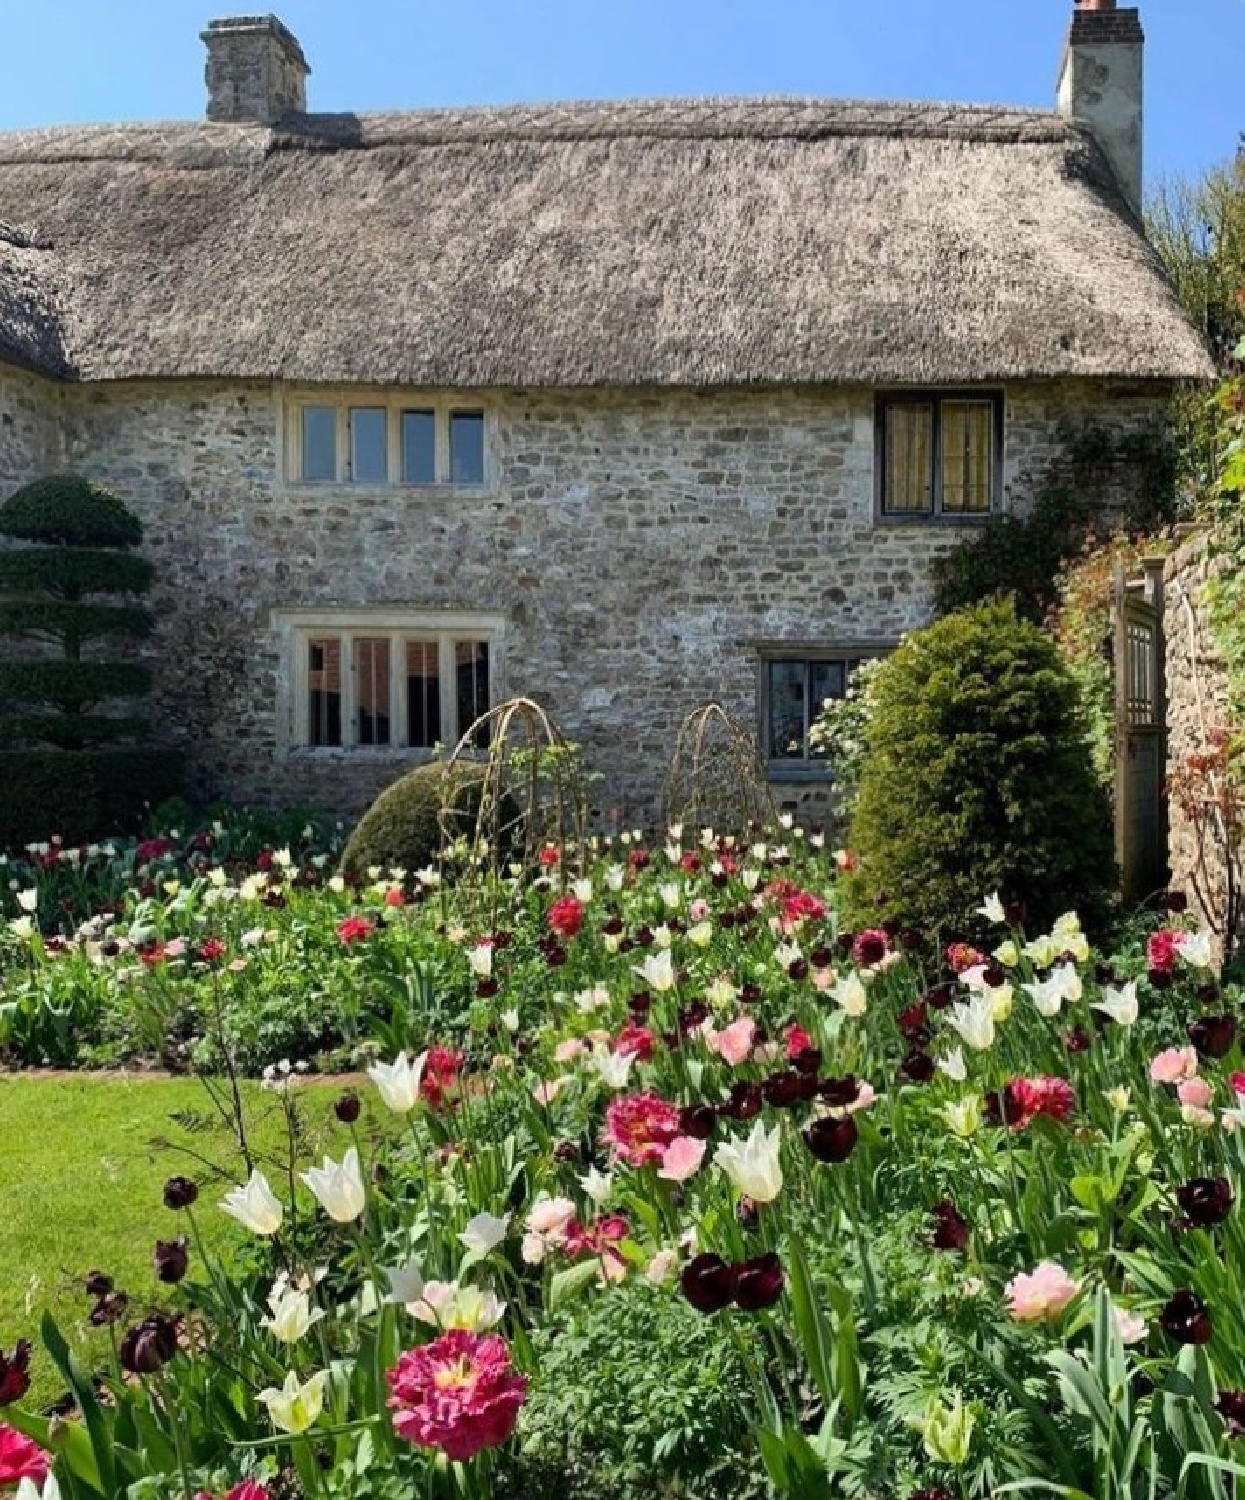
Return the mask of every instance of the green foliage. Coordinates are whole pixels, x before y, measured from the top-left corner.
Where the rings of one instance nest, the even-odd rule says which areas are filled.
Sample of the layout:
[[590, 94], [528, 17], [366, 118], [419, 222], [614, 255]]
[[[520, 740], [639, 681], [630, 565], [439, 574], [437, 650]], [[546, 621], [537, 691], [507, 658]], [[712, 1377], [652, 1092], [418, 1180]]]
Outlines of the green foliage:
[[1018, 617], [1010, 604], [993, 603], [950, 616], [908, 637], [877, 673], [866, 760], [850, 838], [861, 863], [848, 888], [854, 920], [892, 919], [933, 936], [966, 933], [976, 928], [975, 909], [993, 889], [1026, 904], [1035, 923], [1045, 922], [1072, 907], [1092, 922], [1104, 918], [1115, 882], [1109, 812], [1091, 765], [1076, 686], [1050, 638]]
[[357, 825], [344, 850], [342, 865], [347, 876], [362, 877], [370, 867], [397, 868], [414, 871], [435, 862], [442, 847], [441, 809], [452, 786], [456, 816], [464, 834], [472, 828], [479, 808], [484, 768], [459, 762], [451, 769], [445, 762], [435, 761], [417, 767], [382, 792]]
[[73, 600], [86, 596], [108, 594], [142, 594], [148, 591], [154, 579], [154, 567], [146, 558], [127, 552], [108, 552], [84, 548], [31, 545], [0, 550], [0, 592], [22, 595], [38, 591], [59, 598]]
[[31, 482], [18, 490], [0, 506], [0, 535], [15, 540], [67, 546], [127, 549], [138, 546], [142, 539], [142, 525], [117, 497], [91, 481], [76, 475], [56, 475]]
[[39, 660], [0, 662], [0, 700], [15, 703], [56, 703], [72, 714], [109, 698], [140, 697], [150, 691], [152, 676], [149, 668], [135, 663], [109, 663], [78, 661]]
[[[748, 1450], [748, 1384], [743, 1364], [726, 1327], [698, 1313], [665, 1290], [638, 1283], [625, 1293], [595, 1291], [538, 1331], [536, 1347], [543, 1378], [523, 1417], [523, 1465], [515, 1477], [514, 1494], [649, 1500], [674, 1495], [702, 1500], [741, 1500], [764, 1493]], [[538, 1478], [544, 1465], [553, 1470], [547, 1491]]]
[[139, 739], [145, 731], [147, 720], [134, 716], [121, 716], [54, 714], [0, 714], [0, 744], [15, 746], [42, 744], [69, 749], [79, 749], [87, 745]]
[[1218, 561], [1216, 575], [1207, 585], [1205, 598], [1216, 643], [1223, 657], [1228, 677], [1230, 710], [1236, 723], [1245, 722], [1245, 378], [1237, 377], [1221, 384], [1211, 404], [1218, 448], [1217, 480], [1210, 490], [1203, 517], [1210, 528], [1211, 553]]
[[5, 791], [0, 803], [0, 849], [14, 849], [57, 833], [68, 841], [77, 842], [138, 828], [148, 808], [178, 792], [184, 779], [184, 762], [180, 753], [165, 750], [101, 749], [49, 751], [0, 751], [0, 783]]
[[[947, 613], [996, 597], [1012, 597], [1021, 617], [1041, 624], [1057, 601], [1057, 582], [1062, 566], [1104, 529], [1136, 535], [1175, 519], [1177, 466], [1174, 447], [1164, 429], [1118, 434], [1092, 424], [1076, 431], [1065, 426], [1060, 432], [1061, 456], [1043, 476], [1031, 508], [1024, 514], [1003, 513], [991, 517], [969, 541], [934, 563], [938, 612]], [[1108, 513], [1103, 497], [1115, 489], [1126, 503]]]
[[74, 660], [83, 640], [114, 638], [142, 639], [150, 635], [154, 625], [154, 618], [149, 610], [135, 605], [84, 604], [74, 601], [39, 599], [0, 599], [0, 634], [15, 638], [56, 642]]

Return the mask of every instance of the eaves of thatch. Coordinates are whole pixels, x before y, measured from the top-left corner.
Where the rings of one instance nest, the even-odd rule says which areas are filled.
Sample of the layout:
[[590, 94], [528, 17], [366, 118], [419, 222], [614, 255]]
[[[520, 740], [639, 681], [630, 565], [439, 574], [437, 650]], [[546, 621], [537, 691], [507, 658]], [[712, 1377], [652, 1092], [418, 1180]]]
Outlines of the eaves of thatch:
[[1166, 382], [1211, 376], [1210, 362], [1091, 137], [1052, 112], [787, 100], [707, 101], [296, 117], [281, 128], [212, 124], [71, 128], [0, 135], [0, 220], [22, 225], [22, 235], [0, 240], [0, 345], [56, 374], [83, 380], [224, 377], [462, 387], [959, 383], [1068, 377]]

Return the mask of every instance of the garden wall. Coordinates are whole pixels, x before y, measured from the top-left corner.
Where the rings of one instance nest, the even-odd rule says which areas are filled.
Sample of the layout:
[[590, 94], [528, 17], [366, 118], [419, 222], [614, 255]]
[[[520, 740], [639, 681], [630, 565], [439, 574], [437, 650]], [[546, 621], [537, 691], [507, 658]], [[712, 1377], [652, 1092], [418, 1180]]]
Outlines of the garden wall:
[[[1185, 533], [1166, 562], [1165, 583], [1166, 684], [1168, 727], [1168, 772], [1169, 776], [1194, 755], [1206, 750], [1210, 733], [1228, 723], [1228, 683], [1223, 661], [1213, 640], [1202, 596], [1206, 584], [1224, 565], [1224, 559], [1211, 556], [1209, 538], [1203, 531]], [[1198, 902], [1194, 873], [1199, 866], [1198, 844], [1193, 827], [1174, 802], [1169, 808], [1171, 881], [1174, 888], [1186, 892], [1203, 917], [1207, 915]], [[1222, 892], [1225, 869], [1213, 863], [1209, 873], [1211, 891]]]
[[[795, 649], [894, 639], [931, 615], [930, 562], [964, 536], [962, 528], [880, 524], [874, 518], [874, 396], [867, 390], [721, 392], [500, 393], [483, 398], [494, 419], [494, 485], [480, 491], [291, 485], [279, 476], [283, 392], [267, 384], [164, 383], [65, 388], [66, 463], [112, 487], [141, 515], [158, 572], [155, 723], [189, 750], [197, 786], [238, 798], [323, 805], [350, 815], [413, 756], [297, 749], [274, 707], [288, 695], [288, 670], [272, 624], [274, 610], [381, 606], [497, 612], [505, 617], [503, 693], [530, 693], [548, 707], [604, 774], [597, 802], [628, 820], [651, 816], [681, 716], [714, 695], [749, 724], [756, 723], [760, 655], [780, 643]], [[1060, 419], [1092, 417], [1126, 429], [1150, 423], [1161, 408], [1153, 391], [1070, 385], [1019, 387], [1008, 392], [1006, 470], [1011, 505], [1024, 506], [1036, 475], [1057, 451]]]
[[62, 390], [53, 382], [0, 362], [0, 500], [21, 484], [60, 467], [61, 435], [60, 421]]

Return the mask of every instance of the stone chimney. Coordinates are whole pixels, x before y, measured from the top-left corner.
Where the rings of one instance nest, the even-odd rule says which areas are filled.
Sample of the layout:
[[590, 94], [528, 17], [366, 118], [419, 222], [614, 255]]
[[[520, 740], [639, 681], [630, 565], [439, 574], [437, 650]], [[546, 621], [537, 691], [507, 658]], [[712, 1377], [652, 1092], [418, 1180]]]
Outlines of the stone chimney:
[[261, 16], [244, 16], [212, 20], [201, 35], [208, 52], [206, 75], [208, 94], [207, 118], [212, 121], [274, 124], [286, 115], [306, 113], [306, 78], [311, 71], [296, 37], [272, 14]]
[[1078, 0], [1064, 56], [1058, 90], [1059, 113], [1087, 125], [1102, 146], [1124, 195], [1135, 212], [1141, 215], [1143, 194], [1143, 68], [1144, 36], [1138, 8], [1117, 9], [1116, 0]]

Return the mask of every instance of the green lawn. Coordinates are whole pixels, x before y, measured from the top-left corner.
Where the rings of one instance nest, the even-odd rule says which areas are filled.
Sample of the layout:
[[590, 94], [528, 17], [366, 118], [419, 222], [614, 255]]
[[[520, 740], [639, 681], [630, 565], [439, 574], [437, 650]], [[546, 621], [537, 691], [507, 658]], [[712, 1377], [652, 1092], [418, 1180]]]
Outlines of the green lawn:
[[[95, 1268], [103, 1270], [130, 1294], [136, 1314], [158, 1302], [163, 1289], [154, 1277], [150, 1256], [155, 1240], [175, 1237], [180, 1219], [162, 1205], [162, 1184], [174, 1173], [203, 1176], [198, 1163], [170, 1146], [181, 1142], [226, 1167], [237, 1161], [224, 1129], [189, 1130], [171, 1118], [181, 1112], [207, 1113], [207, 1095], [194, 1080], [0, 1074], [0, 1347], [9, 1351], [17, 1337], [29, 1336], [35, 1346], [35, 1402], [51, 1399], [62, 1389], [38, 1342], [38, 1326], [44, 1309], [50, 1309], [86, 1363], [99, 1359], [108, 1337], [86, 1324], [90, 1301], [81, 1288], [84, 1276]], [[215, 1206], [225, 1187], [220, 1181], [205, 1187], [198, 1219], [205, 1232], [224, 1240], [241, 1231]], [[276, 1139], [272, 1097], [251, 1086], [245, 1095], [261, 1141]], [[308, 1089], [309, 1114], [318, 1131], [337, 1093], [333, 1088]]]

